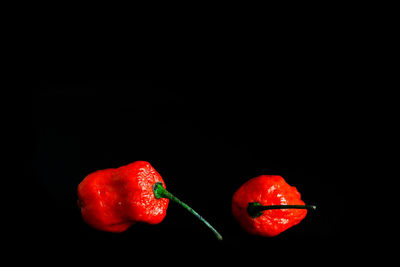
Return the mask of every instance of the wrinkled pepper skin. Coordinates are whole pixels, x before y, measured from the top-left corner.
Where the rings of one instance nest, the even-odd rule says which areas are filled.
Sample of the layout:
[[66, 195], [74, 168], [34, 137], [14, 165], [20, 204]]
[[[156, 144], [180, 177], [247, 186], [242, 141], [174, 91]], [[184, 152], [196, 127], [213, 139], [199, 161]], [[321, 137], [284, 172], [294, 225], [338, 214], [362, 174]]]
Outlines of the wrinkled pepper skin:
[[123, 232], [136, 222], [143, 222], [151, 224], [158, 224], [164, 219], [169, 202], [169, 199], [165, 198], [156, 199], [153, 190], [154, 183], [161, 182], [165, 189], [165, 184], [161, 176], [148, 162], [142, 161], [138, 161], [118, 168], [100, 170], [90, 174], [78, 185], [78, 204], [80, 207], [83, 220], [89, 225], [96, 229], [111, 232]]
[[248, 215], [247, 208], [249, 203], [257, 202], [263, 205], [305, 205], [301, 199], [301, 195], [294, 186], [290, 186], [281, 176], [275, 175], [261, 175], [261, 176], [251, 179], [244, 183], [234, 194], [232, 200], [232, 212], [234, 217], [239, 223], [242, 228], [251, 234], [269, 237], [276, 236], [291, 227], [299, 223], [307, 216], [307, 210], [303, 209], [283, 209], [267, 210], [263, 211], [261, 216], [254, 218]]

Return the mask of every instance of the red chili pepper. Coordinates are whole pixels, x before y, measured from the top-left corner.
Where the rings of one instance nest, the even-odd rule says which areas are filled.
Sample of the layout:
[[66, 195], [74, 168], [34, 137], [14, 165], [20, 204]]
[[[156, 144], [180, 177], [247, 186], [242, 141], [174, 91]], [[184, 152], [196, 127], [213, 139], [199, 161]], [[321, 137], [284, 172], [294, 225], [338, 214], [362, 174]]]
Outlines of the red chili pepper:
[[305, 218], [307, 213], [307, 209], [316, 209], [316, 206], [306, 205], [301, 199], [301, 195], [294, 186], [290, 186], [281, 176], [275, 175], [262, 175], [245, 182], [234, 194], [232, 200], [232, 211], [233, 215], [243, 229], [252, 234], [270, 237], [275, 236], [297, 224]]
[[205, 220], [196, 212], [165, 189], [165, 184], [161, 176], [148, 162], [142, 161], [139, 161], [114, 169], [99, 170], [88, 175], [78, 186], [78, 204], [81, 210], [83, 220], [89, 225], [99, 230], [114, 232], [123, 232], [136, 222], [143, 222], [151, 224], [157, 224], [161, 222], [166, 215], [166, 211], [170, 200], [174, 201], [189, 211], [204, 223], [212, 230], [219, 240], [222, 240], [222, 236]]

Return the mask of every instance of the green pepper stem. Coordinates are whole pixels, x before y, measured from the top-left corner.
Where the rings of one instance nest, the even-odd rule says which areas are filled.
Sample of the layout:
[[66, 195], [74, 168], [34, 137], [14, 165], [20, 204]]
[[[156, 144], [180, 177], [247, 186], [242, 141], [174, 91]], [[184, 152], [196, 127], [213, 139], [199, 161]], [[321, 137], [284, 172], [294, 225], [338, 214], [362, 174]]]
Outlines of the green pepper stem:
[[268, 205], [264, 206], [257, 202], [253, 202], [248, 204], [247, 211], [250, 217], [255, 218], [256, 218], [262, 215], [262, 211], [276, 209], [299, 209], [316, 210], [316, 206], [314, 205]]
[[187, 210], [201, 221], [214, 233], [218, 240], [223, 240], [222, 236], [218, 233], [216, 229], [212, 227], [210, 223], [209, 223], [200, 215], [189, 206], [185, 203], [180, 200], [164, 188], [162, 182], [158, 182], [154, 184], [153, 188], [154, 194], [156, 199], [165, 198], [167, 198], [173, 201], [181, 206]]

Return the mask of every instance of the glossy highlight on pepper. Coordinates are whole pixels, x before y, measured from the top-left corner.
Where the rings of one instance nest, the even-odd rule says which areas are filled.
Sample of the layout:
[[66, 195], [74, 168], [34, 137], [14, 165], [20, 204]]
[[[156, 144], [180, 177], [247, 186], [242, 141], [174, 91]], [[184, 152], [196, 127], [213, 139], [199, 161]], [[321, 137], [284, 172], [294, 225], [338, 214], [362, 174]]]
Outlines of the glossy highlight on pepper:
[[146, 161], [137, 161], [122, 167], [96, 171], [85, 177], [78, 187], [78, 204], [81, 210], [82, 217], [85, 222], [92, 227], [99, 230], [118, 233], [123, 232], [137, 222], [143, 222], [151, 224], [159, 224], [165, 217], [169, 202], [171, 200], [185, 208], [203, 222], [216, 236], [220, 241], [223, 237], [205, 220], [195, 211], [166, 190], [165, 184], [160, 174]]

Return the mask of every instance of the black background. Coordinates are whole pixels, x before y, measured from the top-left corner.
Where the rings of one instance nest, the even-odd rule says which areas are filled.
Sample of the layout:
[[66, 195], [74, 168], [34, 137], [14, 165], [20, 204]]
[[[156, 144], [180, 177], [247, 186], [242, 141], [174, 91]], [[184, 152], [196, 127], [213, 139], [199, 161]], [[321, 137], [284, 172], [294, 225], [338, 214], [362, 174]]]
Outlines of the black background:
[[[166, 261], [179, 265], [198, 263], [219, 264], [229, 261], [248, 263], [276, 262], [282, 265], [294, 263], [320, 264], [319, 257], [339, 262], [347, 256], [346, 252], [354, 243], [349, 236], [343, 208], [345, 200], [342, 184], [346, 179], [349, 149], [347, 145], [350, 138], [348, 112], [349, 99], [347, 88], [338, 74], [314, 70], [311, 76], [308, 71], [259, 78], [235, 76], [199, 77], [183, 79], [163, 78], [144, 80], [89, 80], [83, 79], [29, 80], [30, 91], [25, 104], [28, 114], [25, 143], [29, 152], [24, 164], [28, 190], [32, 195], [25, 215], [31, 223], [21, 226], [23, 246], [33, 252], [26, 257], [49, 260], [54, 256], [54, 263], [69, 262], [108, 263], [136, 265], [142, 258], [154, 265]], [[121, 166], [139, 160], [149, 161], [162, 176], [170, 192], [189, 204], [214, 226], [225, 238], [219, 243], [209, 230], [185, 210], [171, 202], [165, 220], [157, 225], [137, 224], [120, 234], [102, 232], [92, 229], [82, 221], [76, 202], [76, 188], [86, 175], [96, 170]], [[317, 205], [318, 209], [309, 213], [300, 224], [273, 238], [251, 236], [242, 230], [231, 215], [231, 196], [246, 180], [264, 174], [281, 174], [289, 184], [297, 187], [306, 203]]]

